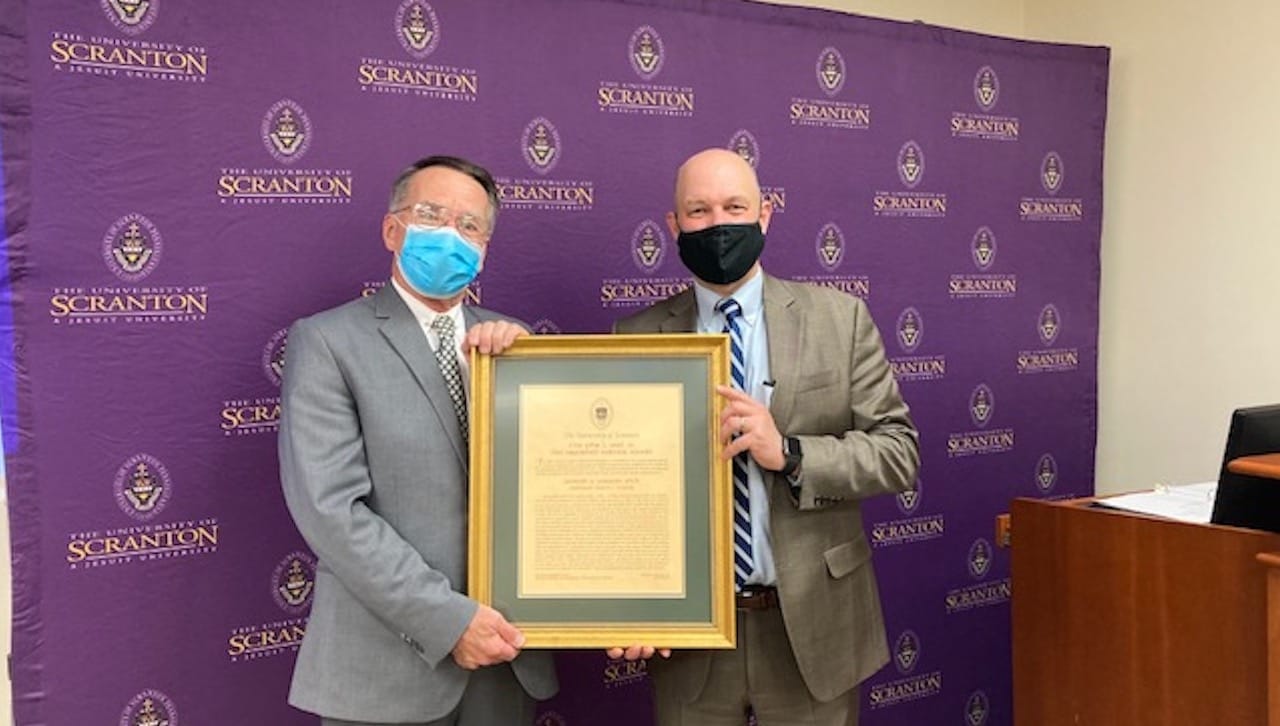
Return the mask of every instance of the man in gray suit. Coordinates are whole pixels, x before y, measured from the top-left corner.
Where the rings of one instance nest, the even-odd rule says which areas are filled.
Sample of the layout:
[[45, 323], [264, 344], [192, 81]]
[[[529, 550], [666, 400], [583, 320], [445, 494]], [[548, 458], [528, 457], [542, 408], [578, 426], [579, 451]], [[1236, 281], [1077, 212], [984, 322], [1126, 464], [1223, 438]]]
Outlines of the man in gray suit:
[[313, 606], [294, 672], [289, 703], [322, 716], [324, 725], [389, 724], [496, 726], [533, 723], [534, 700], [550, 697], [558, 688], [549, 652], [519, 653], [524, 636], [496, 611], [465, 596], [468, 477], [466, 350], [499, 353], [527, 331], [510, 319], [460, 303], [484, 260], [499, 204], [490, 173], [460, 158], [439, 156], [419, 160], [394, 182], [389, 210], [382, 221], [382, 238], [394, 258], [390, 283], [375, 294], [298, 321], [289, 331], [279, 441], [281, 477], [287, 504], [297, 526], [318, 559]]
[[[759, 262], [771, 213], [751, 167], [734, 152], [712, 148], [692, 156], [677, 172], [674, 210], [666, 217], [683, 261], [695, 278], [695, 286], [616, 324], [619, 333], [728, 332], [732, 341], [734, 386], [718, 389], [726, 402], [719, 422], [724, 457], [734, 459], [734, 564], [737, 587], [737, 649], [721, 651], [660, 652], [669, 657], [650, 666], [659, 723], [668, 726], [742, 726], [746, 709], [753, 709], [761, 725], [856, 725], [859, 707], [858, 684], [889, 660], [881, 608], [859, 504], [864, 497], [913, 488], [919, 463], [918, 436], [885, 357], [882, 341], [863, 301], [825, 288], [776, 279], [764, 273]], [[610, 650], [611, 657], [648, 658], [655, 649], [640, 645]]]

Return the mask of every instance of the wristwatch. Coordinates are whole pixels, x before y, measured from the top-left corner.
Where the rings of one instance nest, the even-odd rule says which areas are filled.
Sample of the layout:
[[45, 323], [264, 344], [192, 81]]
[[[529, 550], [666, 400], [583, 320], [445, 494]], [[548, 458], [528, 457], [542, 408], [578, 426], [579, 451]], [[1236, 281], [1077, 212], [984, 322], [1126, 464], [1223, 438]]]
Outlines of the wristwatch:
[[784, 436], [782, 446], [784, 457], [784, 466], [779, 471], [780, 474], [789, 477], [795, 473], [801, 466], [803, 456], [799, 439], [795, 437]]

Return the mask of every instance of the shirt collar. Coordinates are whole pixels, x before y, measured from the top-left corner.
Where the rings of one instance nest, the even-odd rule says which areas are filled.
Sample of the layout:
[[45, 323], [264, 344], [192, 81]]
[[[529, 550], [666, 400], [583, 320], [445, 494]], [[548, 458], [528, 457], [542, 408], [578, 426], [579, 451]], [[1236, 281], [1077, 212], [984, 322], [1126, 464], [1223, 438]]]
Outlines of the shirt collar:
[[[763, 308], [763, 270], [759, 270], [730, 296], [741, 306], [744, 321], [747, 325], [755, 326], [759, 319]], [[725, 326], [724, 316], [716, 310], [716, 305], [724, 298], [705, 287], [695, 278], [694, 286], [698, 315], [699, 329], [704, 330], [720, 331]]]
[[409, 309], [416, 320], [424, 329], [429, 330], [437, 317], [441, 315], [447, 315], [452, 317], [459, 336], [465, 333], [465, 322], [463, 318], [460, 302], [444, 313], [437, 312], [415, 297], [392, 277], [390, 283]]

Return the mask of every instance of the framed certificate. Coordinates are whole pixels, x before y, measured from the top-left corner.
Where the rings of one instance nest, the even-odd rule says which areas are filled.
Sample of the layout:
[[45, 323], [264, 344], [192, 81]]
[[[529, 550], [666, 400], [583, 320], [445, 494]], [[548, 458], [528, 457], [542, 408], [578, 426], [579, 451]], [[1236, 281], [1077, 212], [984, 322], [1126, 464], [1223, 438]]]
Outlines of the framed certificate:
[[468, 577], [470, 596], [499, 610], [526, 634], [526, 647], [586, 648], [647, 644], [661, 647], [726, 648], [735, 646], [735, 620], [731, 559], [731, 479], [729, 463], [720, 459], [717, 385], [728, 382], [729, 346], [727, 335], [675, 335], [571, 335], [522, 337], [500, 356], [473, 354], [471, 384], [469, 538]]

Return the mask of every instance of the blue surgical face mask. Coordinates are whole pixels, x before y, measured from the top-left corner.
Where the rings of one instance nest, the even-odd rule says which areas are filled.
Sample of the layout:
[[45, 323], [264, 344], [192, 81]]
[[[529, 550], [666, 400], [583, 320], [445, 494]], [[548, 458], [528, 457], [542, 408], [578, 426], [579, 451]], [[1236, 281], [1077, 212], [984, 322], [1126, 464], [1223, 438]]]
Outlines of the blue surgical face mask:
[[478, 274], [483, 255], [481, 249], [466, 240], [452, 226], [430, 227], [415, 224], [406, 226], [404, 242], [396, 258], [396, 263], [405, 282], [416, 292], [425, 297], [436, 299], [449, 299], [461, 293]]

